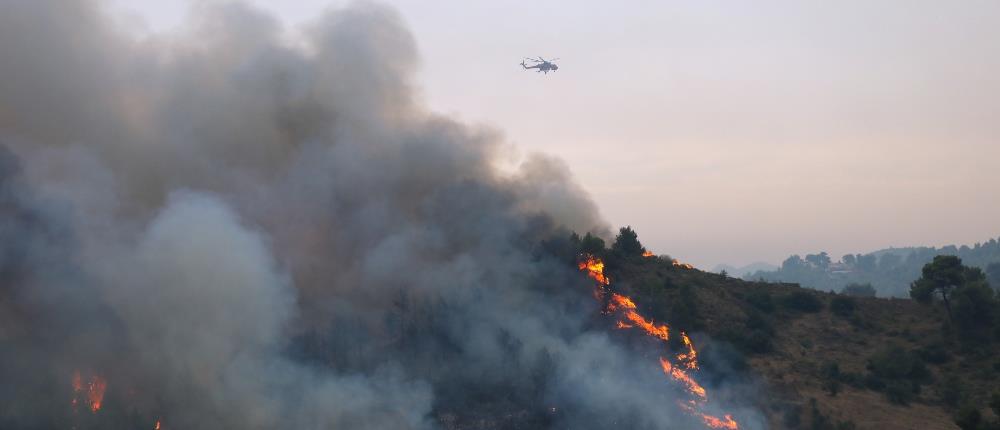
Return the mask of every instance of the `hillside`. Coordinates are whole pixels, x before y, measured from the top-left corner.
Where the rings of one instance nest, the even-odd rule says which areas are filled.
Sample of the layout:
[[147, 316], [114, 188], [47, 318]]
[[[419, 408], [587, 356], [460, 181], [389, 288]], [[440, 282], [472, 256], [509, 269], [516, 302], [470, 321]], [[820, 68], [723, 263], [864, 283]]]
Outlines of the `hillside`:
[[973, 407], [988, 421], [995, 418], [989, 407], [991, 393], [1000, 386], [1000, 350], [996, 339], [973, 343], [960, 341], [956, 334], [943, 328], [947, 317], [941, 305], [923, 305], [907, 299], [856, 298], [801, 288], [794, 284], [750, 282], [679, 266], [665, 258], [608, 257], [608, 271], [614, 289], [632, 297], [640, 309], [677, 328], [691, 332], [702, 353], [703, 366], [713, 386], [739, 385], [745, 394], [748, 386], [763, 393], [752, 403], [765, 414], [769, 429], [956, 429], [955, 417], [961, 408], [966, 416]]

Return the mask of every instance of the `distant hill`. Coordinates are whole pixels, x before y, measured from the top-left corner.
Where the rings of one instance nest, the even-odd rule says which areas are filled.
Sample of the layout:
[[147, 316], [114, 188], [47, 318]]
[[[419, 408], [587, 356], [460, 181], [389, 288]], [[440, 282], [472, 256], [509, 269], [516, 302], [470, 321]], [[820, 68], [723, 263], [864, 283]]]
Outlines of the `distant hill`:
[[779, 269], [780, 267], [776, 265], [764, 262], [756, 262], [743, 266], [737, 267], [726, 264], [720, 264], [714, 267], [710, 272], [717, 273], [722, 273], [724, 270], [729, 276], [740, 277], [760, 271], [773, 271]]
[[772, 282], [791, 282], [810, 288], [826, 291], [841, 291], [847, 284], [870, 284], [881, 297], [908, 297], [910, 283], [919, 277], [923, 266], [937, 255], [954, 255], [960, 257], [965, 265], [978, 267], [986, 271], [994, 287], [1000, 286], [1000, 243], [996, 238], [987, 241], [970, 246], [918, 247], [888, 248], [864, 254], [848, 254], [835, 261], [824, 252], [804, 256], [794, 255], [785, 260], [779, 268], [753, 271], [739, 276], [748, 280], [760, 280]]

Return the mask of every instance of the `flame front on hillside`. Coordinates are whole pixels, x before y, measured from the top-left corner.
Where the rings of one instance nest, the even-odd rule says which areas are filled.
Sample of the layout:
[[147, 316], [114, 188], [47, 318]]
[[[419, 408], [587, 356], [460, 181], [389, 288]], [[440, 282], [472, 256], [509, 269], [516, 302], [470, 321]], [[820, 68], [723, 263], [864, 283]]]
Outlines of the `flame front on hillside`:
[[679, 261], [675, 259], [675, 260], [671, 261], [673, 266], [685, 269], [694, 269], [694, 266], [688, 263], [684, 263]]
[[[665, 324], [658, 324], [640, 314], [634, 301], [629, 297], [609, 291], [611, 280], [604, 273], [604, 261], [591, 255], [583, 255], [578, 264], [578, 268], [598, 283], [594, 294], [599, 300], [608, 297], [603, 313], [608, 316], [617, 313], [622, 317], [615, 323], [619, 329], [639, 328], [647, 335], [665, 342], [670, 340], [670, 328]], [[740, 427], [731, 415], [725, 415], [721, 418], [702, 412], [701, 408], [708, 402], [707, 390], [697, 382], [689, 371], [698, 371], [697, 351], [687, 334], [682, 331], [678, 333], [686, 351], [675, 356], [676, 365], [663, 355], [659, 359], [663, 372], [672, 379], [682, 385], [692, 398], [686, 402], [678, 403], [682, 409], [700, 418], [708, 427], [735, 430]], [[689, 269], [692, 266], [674, 261], [673, 265]]]

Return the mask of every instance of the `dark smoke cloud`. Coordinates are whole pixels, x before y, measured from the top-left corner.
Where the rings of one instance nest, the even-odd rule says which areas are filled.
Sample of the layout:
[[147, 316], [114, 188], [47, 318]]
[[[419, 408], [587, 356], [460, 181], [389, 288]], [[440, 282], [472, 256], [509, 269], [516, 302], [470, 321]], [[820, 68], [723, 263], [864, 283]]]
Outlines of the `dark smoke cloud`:
[[[560, 161], [533, 155], [512, 173], [497, 169], [503, 139], [494, 130], [476, 129], [426, 111], [417, 103], [411, 75], [418, 64], [414, 41], [393, 11], [366, 2], [330, 12], [307, 26], [301, 46], [285, 43], [277, 20], [238, 3], [201, 8], [183, 33], [138, 39], [111, 26], [94, 1], [4, 0], [0, 5], [0, 241], [0, 377], [0, 428], [96, 427], [145, 428], [161, 417], [169, 428], [304, 428], [424, 429], [452, 425], [473, 416], [499, 420], [497, 414], [529, 409], [538, 425], [559, 428], [659, 428], [684, 424], [657, 369], [638, 365], [595, 324], [589, 283], [564, 263], [539, 250], [543, 242], [565, 237], [569, 231], [606, 233], [606, 226]], [[68, 408], [72, 372], [103, 374], [109, 382], [103, 422]]]

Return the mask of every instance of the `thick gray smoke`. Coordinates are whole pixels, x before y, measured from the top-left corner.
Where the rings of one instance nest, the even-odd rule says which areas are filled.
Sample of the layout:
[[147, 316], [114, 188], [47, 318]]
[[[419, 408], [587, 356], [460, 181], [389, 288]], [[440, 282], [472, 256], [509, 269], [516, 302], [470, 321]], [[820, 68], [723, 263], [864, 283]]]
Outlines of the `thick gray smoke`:
[[[654, 366], [639, 366], [591, 320], [597, 305], [589, 296], [590, 282], [542, 249], [573, 232], [606, 232], [593, 205], [558, 161], [535, 155], [510, 174], [496, 168], [501, 139], [494, 131], [473, 128], [425, 111], [415, 100], [412, 77], [417, 60], [414, 42], [391, 9], [363, 3], [327, 13], [304, 30], [301, 44], [287, 44], [275, 19], [240, 4], [204, 7], [180, 35], [140, 39], [116, 30], [95, 2], [80, 0], [1, 0], [0, 9], [0, 313], [0, 428], [150, 428], [159, 419], [165, 428], [317, 429], [321, 428], [404, 429], [484, 427], [475, 420], [559, 428], [674, 428], [689, 420], [674, 410], [669, 387]], [[107, 380], [101, 415], [71, 404], [73, 373]]]

